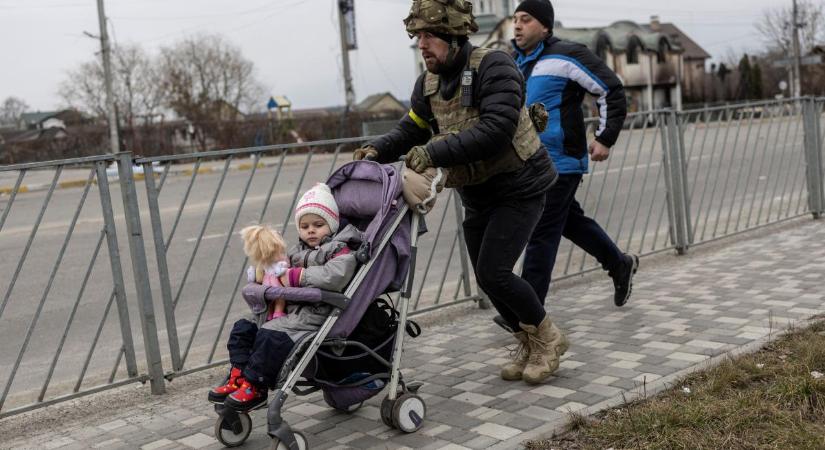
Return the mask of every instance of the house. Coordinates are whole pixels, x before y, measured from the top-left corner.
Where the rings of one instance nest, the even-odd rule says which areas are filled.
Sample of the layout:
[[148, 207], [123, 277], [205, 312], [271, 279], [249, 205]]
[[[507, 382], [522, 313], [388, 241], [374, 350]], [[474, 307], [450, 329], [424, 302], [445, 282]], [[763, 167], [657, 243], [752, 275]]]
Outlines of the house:
[[3, 133], [3, 134], [0, 138], [5, 144], [10, 145], [25, 143], [42, 142], [65, 139], [68, 135], [64, 127], [50, 127], [48, 128], [40, 129], [18, 130]]
[[267, 107], [269, 111], [275, 110], [277, 119], [280, 120], [284, 118], [292, 118], [292, 104], [290, 100], [285, 96], [272, 96], [268, 102]]
[[52, 128], [61, 128], [65, 129], [67, 126], [78, 125], [87, 121], [83, 114], [78, 111], [71, 109], [66, 110], [45, 112], [21, 113], [20, 121], [18, 125], [18, 130], [30, 130], [37, 129], [42, 130]]
[[682, 93], [684, 98], [692, 100], [704, 100], [705, 96], [704, 87], [704, 83], [706, 72], [706, 63], [712, 56], [674, 24], [670, 23], [661, 23], [658, 16], [652, 16], [650, 23], [642, 26], [653, 32], [658, 32], [667, 36], [678, 46], [683, 50], [682, 57], [683, 61], [681, 78], [682, 82]]
[[397, 114], [399, 117], [405, 113], [408, 109], [407, 107], [389, 92], [384, 92], [371, 95], [367, 97], [355, 106], [355, 110], [360, 112], [375, 113], [382, 113]]
[[681, 81], [683, 65], [682, 50], [671, 38], [660, 32], [654, 32], [632, 21], [620, 21], [603, 28], [559, 28], [555, 33], [559, 38], [578, 42], [587, 46], [617, 74], [623, 83], [628, 100], [628, 107], [630, 112], [652, 110], [667, 107], [682, 109], [682, 85]]
[[[580, 43], [586, 46], [604, 61], [622, 80], [627, 94], [630, 111], [642, 111], [670, 107], [681, 109], [685, 74], [685, 50], [671, 34], [682, 36], [682, 42], [687, 42], [688, 38], [672, 24], [660, 24], [657, 19], [646, 25], [640, 25], [631, 21], [619, 21], [605, 27], [581, 28], [567, 28], [557, 21], [553, 32], [559, 38]], [[488, 47], [510, 50], [513, 33], [513, 24], [511, 18], [503, 18], [480, 44]], [[690, 42], [700, 51], [695, 52], [694, 67], [697, 60], [709, 56], [691, 40]], [[702, 88], [697, 79], [698, 88], [691, 84], [694, 90]]]

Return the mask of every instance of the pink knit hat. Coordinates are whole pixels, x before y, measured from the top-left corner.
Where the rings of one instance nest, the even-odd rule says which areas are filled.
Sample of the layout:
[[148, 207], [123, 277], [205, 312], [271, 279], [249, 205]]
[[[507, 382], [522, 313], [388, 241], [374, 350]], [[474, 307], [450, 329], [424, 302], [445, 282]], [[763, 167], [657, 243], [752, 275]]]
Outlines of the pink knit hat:
[[318, 183], [312, 188], [305, 192], [298, 202], [295, 212], [295, 222], [298, 229], [300, 220], [305, 214], [316, 214], [325, 220], [329, 226], [333, 234], [337, 232], [339, 225], [339, 213], [337, 205], [329, 187], [323, 183]]

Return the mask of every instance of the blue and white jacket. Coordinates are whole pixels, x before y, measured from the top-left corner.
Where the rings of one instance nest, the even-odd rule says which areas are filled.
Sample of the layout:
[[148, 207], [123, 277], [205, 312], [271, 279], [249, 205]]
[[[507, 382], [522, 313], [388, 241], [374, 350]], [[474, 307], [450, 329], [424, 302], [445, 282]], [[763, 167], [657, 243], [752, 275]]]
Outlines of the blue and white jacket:
[[549, 116], [547, 128], [540, 136], [560, 174], [588, 173], [587, 139], [582, 104], [586, 91], [596, 96], [599, 115], [599, 123], [594, 137], [597, 141], [608, 147], [614, 145], [622, 128], [627, 111], [625, 94], [621, 82], [612, 70], [584, 45], [562, 40], [551, 36], [541, 43], [529, 54], [525, 54], [514, 43], [516, 62], [526, 81], [526, 103], [530, 105], [539, 102], [544, 104]]

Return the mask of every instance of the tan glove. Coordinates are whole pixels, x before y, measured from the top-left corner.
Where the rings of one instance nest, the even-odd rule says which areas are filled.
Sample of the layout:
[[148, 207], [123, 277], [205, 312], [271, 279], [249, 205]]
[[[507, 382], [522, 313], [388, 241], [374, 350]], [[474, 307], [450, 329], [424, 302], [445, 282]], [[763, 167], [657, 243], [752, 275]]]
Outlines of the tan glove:
[[364, 160], [362, 159], [371, 160], [376, 160], [378, 156], [378, 150], [374, 146], [368, 145], [364, 145], [354, 151], [353, 156], [353, 160]]
[[418, 173], [422, 173], [429, 167], [434, 167], [430, 156], [425, 146], [415, 146], [406, 154], [405, 163], [408, 168]]
[[426, 214], [431, 210], [435, 203], [437, 195], [442, 191], [447, 178], [449, 174], [449, 169], [445, 168], [436, 168], [430, 167], [420, 174], [406, 167], [403, 171], [403, 197], [411, 208], [415, 208], [420, 214]]

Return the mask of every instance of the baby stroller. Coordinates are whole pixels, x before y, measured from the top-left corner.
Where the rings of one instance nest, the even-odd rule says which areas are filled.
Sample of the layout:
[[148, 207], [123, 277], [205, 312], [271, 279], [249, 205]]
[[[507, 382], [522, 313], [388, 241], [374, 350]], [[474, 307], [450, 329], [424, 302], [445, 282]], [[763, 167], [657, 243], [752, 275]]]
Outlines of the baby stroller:
[[[291, 302], [324, 303], [333, 306], [333, 311], [318, 331], [296, 343], [281, 370], [277, 389], [268, 404], [267, 432], [272, 437], [272, 450], [307, 449], [307, 438], [293, 429], [281, 418], [281, 411], [290, 391], [302, 396], [322, 389], [326, 403], [336, 409], [347, 412], [355, 411], [366, 400], [378, 394], [385, 385], [389, 388], [380, 408], [382, 422], [388, 426], [410, 433], [421, 428], [426, 412], [424, 401], [416, 393], [422, 383], [403, 381], [400, 368], [404, 332], [414, 337], [421, 331], [413, 322], [406, 320], [413, 279], [417, 241], [420, 215], [410, 210], [402, 196], [402, 164], [382, 165], [372, 161], [355, 161], [345, 165], [332, 174], [327, 182], [337, 202], [340, 215], [364, 233], [364, 243], [358, 251], [359, 269], [343, 294], [312, 288], [265, 287], [257, 284], [248, 284], [242, 294], [251, 303], [283, 298]], [[221, 405], [214, 405], [219, 416], [215, 426], [215, 437], [228, 448], [242, 445], [251, 433], [252, 422], [248, 412], [239, 412]], [[383, 316], [387, 324], [387, 338], [369, 345], [354, 339], [365, 314], [373, 318]], [[400, 290], [398, 311], [377, 299], [383, 294]], [[348, 377], [334, 379], [348, 372]]]

